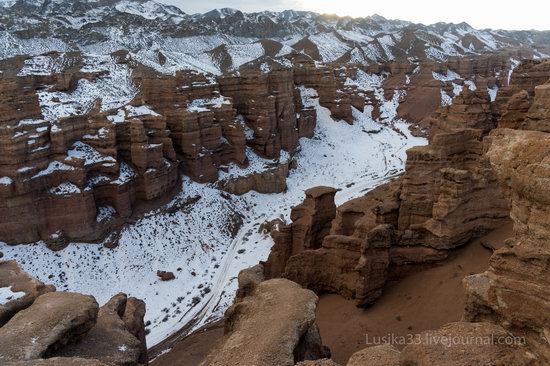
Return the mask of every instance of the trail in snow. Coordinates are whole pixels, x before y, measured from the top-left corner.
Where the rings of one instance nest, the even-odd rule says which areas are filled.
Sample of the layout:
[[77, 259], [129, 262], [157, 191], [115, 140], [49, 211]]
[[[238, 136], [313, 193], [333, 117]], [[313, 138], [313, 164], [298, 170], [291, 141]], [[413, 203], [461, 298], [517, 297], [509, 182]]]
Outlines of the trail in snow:
[[[273, 243], [272, 239], [261, 231], [261, 226], [265, 221], [280, 217], [289, 222], [291, 209], [303, 200], [305, 190], [314, 186], [326, 185], [341, 189], [336, 198], [338, 204], [363, 194], [403, 171], [407, 148], [427, 143], [424, 139], [411, 137], [406, 123], [396, 122], [395, 127], [399, 132], [373, 121], [368, 112], [354, 111], [355, 125], [334, 121], [327, 109], [319, 106], [315, 91], [302, 88], [305, 104], [315, 107], [318, 113], [318, 123], [314, 138], [301, 140], [297, 155], [298, 167], [289, 174], [287, 192], [278, 194], [260, 194], [253, 191], [242, 196], [224, 195], [213, 185], [199, 184], [183, 178], [183, 191], [164, 207], [149, 213], [135, 224], [122, 229], [118, 248], [109, 249], [93, 244], [73, 244], [59, 252], [51, 252], [40, 242], [30, 246], [10, 246], [0, 243], [0, 249], [7, 259], [16, 259], [26, 271], [45, 282], [54, 284], [60, 291], [76, 291], [94, 295], [101, 305], [119, 291], [145, 300], [147, 305], [148, 345], [153, 346], [183, 328], [191, 331], [222, 317], [225, 310], [232, 302], [237, 286], [236, 278], [239, 271], [266, 259]], [[175, 281], [161, 282], [155, 274], [157, 270], [173, 271], [176, 276]]]

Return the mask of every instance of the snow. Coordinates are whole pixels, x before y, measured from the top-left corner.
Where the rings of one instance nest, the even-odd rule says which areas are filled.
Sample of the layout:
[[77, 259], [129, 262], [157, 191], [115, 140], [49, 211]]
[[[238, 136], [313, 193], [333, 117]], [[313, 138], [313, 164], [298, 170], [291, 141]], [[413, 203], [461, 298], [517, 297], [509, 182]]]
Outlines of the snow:
[[513, 58], [510, 59], [511, 65], [511, 67], [508, 74], [508, 85], [510, 84], [511, 78], [514, 70], [519, 66], [520, 62], [520, 61]]
[[452, 104], [452, 98], [442, 89], [440, 90], [441, 98], [441, 106], [447, 106]]
[[82, 193], [79, 187], [69, 182], [65, 182], [55, 187], [49, 189], [49, 192], [54, 195], [66, 196], [67, 195], [78, 194]]
[[355, 85], [361, 90], [373, 92], [375, 97], [379, 102], [380, 116], [380, 120], [389, 123], [395, 122], [397, 115], [397, 109], [400, 102], [406, 94], [406, 90], [394, 90], [394, 92], [391, 99], [387, 100], [385, 97], [385, 92], [382, 86], [383, 82], [387, 75], [383, 74], [379, 75], [375, 74], [370, 74], [358, 69], [356, 79], [347, 79], [345, 85]]
[[[239, 271], [267, 258], [274, 241], [260, 229], [265, 221], [280, 217], [289, 222], [291, 208], [303, 200], [304, 190], [317, 185], [327, 185], [342, 189], [336, 196], [338, 205], [351, 198], [360, 196], [403, 171], [407, 149], [413, 146], [426, 144], [426, 139], [412, 137], [404, 121], [392, 121], [395, 129], [372, 120], [368, 111], [364, 113], [354, 110], [355, 125], [331, 119], [329, 110], [320, 106], [314, 90], [302, 88], [305, 104], [318, 110], [318, 122], [314, 139], [300, 139], [299, 151], [296, 156], [298, 167], [289, 174], [288, 191], [278, 194], [260, 194], [252, 191], [240, 197], [223, 193], [214, 185], [196, 183], [184, 177], [182, 181], [182, 190], [168, 205], [148, 213], [134, 224], [125, 226], [120, 233], [119, 245], [112, 250], [96, 244], [74, 243], [60, 252], [52, 252], [41, 242], [28, 246], [11, 246], [0, 244], [0, 250], [4, 252], [6, 259], [16, 259], [25, 270], [47, 283], [53, 283], [61, 291], [70, 290], [95, 295], [101, 305], [116, 293], [123, 292], [145, 300], [147, 305], [146, 319], [151, 322], [148, 344], [152, 346], [186, 325], [192, 330], [222, 317], [225, 310], [232, 302], [237, 285], [236, 278]], [[175, 281], [163, 282], [155, 276], [158, 270], [172, 271], [176, 276]], [[364, 74], [362, 80], [378, 80], [375, 76]]]
[[74, 158], [83, 159], [85, 162], [85, 166], [96, 164], [107, 163], [116, 163], [116, 159], [110, 156], [106, 156], [101, 154], [95, 149], [89, 145], [82, 142], [78, 141], [74, 143], [71, 149], [67, 151], [67, 157], [64, 161], [69, 161]]
[[374, 38], [368, 35], [363, 33], [360, 29], [356, 30], [338, 30], [337, 33], [343, 37], [349, 40], [360, 43], [368, 43], [373, 42]]
[[119, 171], [119, 176], [116, 180], [111, 183], [117, 185], [122, 185], [130, 182], [135, 178], [136, 174], [134, 170], [126, 163], [121, 161]]
[[71, 166], [58, 161], [52, 161], [47, 168], [41, 171], [34, 176], [33, 175], [33, 179], [52, 174], [57, 171], [70, 171], [75, 169], [75, 168]]
[[24, 61], [24, 65], [17, 75], [21, 77], [26, 76], [32, 75], [41, 76], [45, 76], [49, 75], [63, 71], [63, 69], [56, 61], [53, 57], [47, 56], [36, 56], [31, 58]]
[[208, 111], [212, 108], [221, 108], [224, 104], [228, 105], [232, 103], [224, 97], [220, 96], [221, 97], [211, 98], [197, 99], [193, 100], [188, 103], [188, 111], [193, 112], [203, 112]]
[[43, 90], [37, 92], [43, 115], [46, 120], [54, 122], [61, 118], [78, 115], [85, 115], [94, 107], [97, 100], [101, 100], [101, 111], [105, 111], [121, 107], [127, 104], [137, 95], [138, 91], [131, 78], [131, 73], [127, 64], [119, 64], [110, 56], [88, 56], [84, 58], [85, 64], [81, 71], [87, 73], [95, 73], [104, 72], [104, 74], [98, 76], [92, 81], [85, 79], [79, 79], [76, 87], [74, 91], [68, 93], [55, 91]]
[[499, 89], [497, 85], [496, 85], [492, 88], [487, 88], [488, 93], [489, 93], [491, 103], [492, 101], [493, 103], [496, 99], [497, 95]]
[[435, 80], [444, 81], [442, 82], [452, 81], [456, 80], [461, 79], [460, 75], [453, 71], [449, 69], [450, 70], [447, 70], [445, 74], [438, 73], [436, 72], [432, 72], [432, 75]]
[[390, 47], [395, 46], [395, 42], [391, 35], [385, 35], [382, 37], [377, 38], [377, 40], [380, 44], [386, 54], [387, 60], [391, 60], [395, 59], [395, 57], [392, 52]]
[[116, 115], [111, 115], [107, 116], [107, 119], [114, 124], [122, 123], [124, 122], [126, 118], [126, 114], [124, 110], [123, 109], [119, 109], [121, 110], [118, 110]]
[[271, 72], [271, 68], [268, 63], [263, 63], [260, 65], [260, 69], [262, 73], [266, 74]]
[[5, 176], [0, 178], [0, 185], [11, 185], [13, 182], [13, 180], [9, 177]]
[[237, 164], [231, 163], [226, 166], [227, 171], [219, 171], [219, 178], [221, 182], [227, 179], [247, 176], [267, 170], [275, 165], [287, 163], [290, 159], [290, 155], [285, 151], [281, 151], [280, 157], [277, 159], [265, 159], [257, 155], [251, 147], [247, 147], [245, 153], [250, 164], [245, 168], [240, 168]]
[[141, 2], [129, 1], [122, 1], [114, 7], [120, 12], [136, 15], [150, 20], [160, 18], [166, 20], [163, 7], [159, 4], [154, 1]]
[[351, 47], [344, 43], [332, 33], [320, 33], [313, 35], [309, 36], [309, 40], [314, 43], [317, 47], [319, 51], [321, 58], [324, 62], [332, 62], [336, 60], [342, 56], [347, 52], [351, 50]]
[[118, 350], [121, 352], [126, 352], [128, 349], [129, 348], [125, 345], [120, 345], [119, 347], [118, 345]]
[[260, 42], [256, 42], [248, 44], [234, 45], [226, 46], [227, 51], [231, 57], [234, 69], [238, 69], [242, 65], [263, 56], [265, 52], [264, 48]]
[[99, 206], [97, 210], [96, 222], [101, 223], [109, 221], [116, 213], [116, 211], [113, 207], [109, 206]]
[[26, 295], [26, 293], [24, 292], [16, 292], [12, 291], [12, 287], [8, 287], [0, 287], [0, 306], [6, 304], [12, 300], [16, 300]]
[[477, 87], [474, 81], [470, 80], [465, 80], [464, 83], [471, 91], [473, 91], [477, 90]]
[[463, 86], [455, 83], [453, 82], [452, 84], [453, 88], [453, 92], [454, 96], [455, 96], [459, 95], [462, 91], [463, 90]]
[[156, 116], [160, 116], [161, 115], [157, 113], [148, 106], [143, 105], [141, 106], [131, 106], [129, 105], [125, 107], [125, 108], [127, 112], [126, 114], [129, 118], [148, 115]]

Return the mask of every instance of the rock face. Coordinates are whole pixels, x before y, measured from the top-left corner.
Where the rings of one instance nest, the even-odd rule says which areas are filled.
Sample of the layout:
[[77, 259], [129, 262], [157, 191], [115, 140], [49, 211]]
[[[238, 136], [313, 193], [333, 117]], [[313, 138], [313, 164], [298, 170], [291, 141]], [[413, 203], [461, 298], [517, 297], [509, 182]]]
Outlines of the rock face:
[[93, 297], [74, 293], [65, 293], [51, 292], [38, 297], [30, 307], [17, 313], [11, 320], [0, 329], [0, 351], [2, 359], [11, 360], [29, 360], [47, 357], [53, 354], [55, 350], [68, 344], [79, 340], [93, 327], [97, 317], [98, 305]]
[[[550, 363], [549, 318], [550, 253], [547, 244], [550, 239], [548, 188], [550, 149], [550, 135], [547, 129], [549, 99], [547, 94], [548, 84], [532, 85], [532, 80], [548, 80], [545, 62], [530, 62], [517, 68], [524, 71], [508, 88], [517, 90], [519, 84], [527, 87], [512, 94], [506, 94], [495, 103], [506, 106], [502, 112], [494, 111], [481, 118], [472, 118], [468, 108], [464, 109], [465, 129], [443, 112], [439, 114], [442, 131], [434, 136], [429, 146], [410, 150], [405, 177], [340, 206], [331, 225], [331, 234], [324, 238], [320, 249], [303, 251], [288, 258], [283, 275], [319, 292], [329, 291], [356, 298], [360, 305], [370, 304], [379, 296], [387, 277], [406, 271], [406, 266], [444, 258], [446, 250], [462, 244], [492, 227], [505, 217], [509, 207], [514, 224], [515, 238], [508, 241], [505, 247], [495, 250], [487, 272], [467, 277], [463, 280], [467, 295], [464, 322], [449, 324], [439, 329], [418, 334], [418, 342], [408, 345], [401, 353], [392, 351], [389, 365], [430, 365], [439, 364], [460, 365], [487, 364], [510, 365], [544, 365]], [[373, 347], [354, 355], [350, 363], [356, 358], [379, 354]], [[484, 102], [473, 108], [474, 115], [484, 116]], [[515, 129], [496, 128], [487, 136], [485, 132], [493, 127], [497, 117], [499, 126], [515, 127]], [[274, 227], [274, 238], [282, 234]]]
[[293, 161], [287, 161], [285, 162], [276, 162], [265, 167], [265, 169], [260, 172], [255, 172], [247, 175], [227, 178], [220, 181], [218, 185], [223, 190], [229, 193], [239, 195], [252, 191], [255, 191], [261, 193], [281, 193], [287, 190], [287, 179], [289, 172], [289, 168]]
[[[312, 238], [295, 234], [302, 227], [299, 216], [294, 214], [291, 226], [278, 225], [272, 232], [275, 242], [272, 253], [266, 264], [266, 277], [283, 276], [319, 292], [335, 292], [349, 298], [356, 298], [359, 305], [369, 305], [379, 297], [388, 278], [406, 274], [413, 266], [431, 263], [445, 258], [447, 250], [460, 246], [485, 233], [500, 226], [508, 217], [509, 207], [501, 192], [488, 160], [485, 156], [484, 130], [468, 128], [436, 135], [429, 146], [409, 149], [405, 175], [396, 181], [374, 190], [364, 197], [353, 200], [339, 207], [335, 214], [322, 217], [316, 225], [322, 227], [330, 227], [330, 234]], [[312, 199], [306, 198], [305, 206]]]
[[416, 245], [420, 244], [437, 249], [447, 249], [467, 243], [471, 239], [497, 227], [507, 218], [509, 209], [496, 182], [494, 174], [484, 153], [487, 148], [483, 139], [483, 129], [462, 129], [455, 132], [436, 134], [429, 146], [410, 149], [407, 153], [408, 159], [402, 187], [398, 227], [403, 232], [402, 245]]
[[287, 261], [293, 256], [307, 249], [317, 249], [325, 236], [327, 236], [330, 230], [330, 223], [336, 214], [336, 207], [334, 202], [334, 198], [337, 190], [329, 187], [316, 187], [306, 191], [306, 198], [303, 203], [293, 208], [291, 214], [291, 218], [293, 222], [289, 225], [285, 225], [281, 223], [277, 224], [276, 229], [273, 233], [275, 244], [265, 265], [265, 274], [267, 278], [272, 278], [279, 277], [284, 273]]
[[280, 155], [281, 149], [292, 153], [297, 146], [299, 136], [298, 131], [293, 71], [279, 67], [268, 73], [258, 70], [242, 70], [239, 76], [226, 76], [219, 78], [221, 93], [232, 98], [237, 108], [244, 118], [248, 126], [252, 129], [253, 135], [249, 143], [259, 155], [274, 159]]
[[[9, 262], [0, 262], [0, 285], [11, 284], [11, 290], [21, 298], [7, 302], [1, 307], [17, 313], [4, 324], [0, 324], [0, 360], [10, 365], [146, 365], [148, 362], [144, 323], [145, 305], [143, 301], [120, 294], [116, 295], [106, 304], [100, 308], [93, 297], [76, 293], [56, 292], [54, 286], [46, 286], [21, 271], [14, 261]], [[19, 305], [24, 304], [26, 308], [12, 306], [14, 301]]]
[[129, 331], [123, 318], [127, 318], [130, 322], [141, 319], [141, 324], [143, 321], [143, 314], [139, 311], [139, 307], [144, 309], [144, 302], [138, 307], [129, 308], [127, 304], [129, 300], [125, 294], [118, 294], [103, 306], [99, 310], [96, 323], [80, 342], [66, 346], [53, 354], [58, 357], [79, 357], [83, 358], [96, 359], [107, 364], [123, 365], [144, 364], [148, 362], [147, 358], [146, 345], [138, 338], [139, 334], [133, 334]]
[[31, 277], [19, 268], [15, 261], [0, 261], [0, 288], [8, 288], [15, 293], [23, 293], [23, 296], [15, 298], [4, 303], [0, 303], [0, 327], [9, 321], [11, 317], [20, 311], [25, 309], [31, 305], [39, 296], [49, 292], [55, 291], [55, 287], [50, 285], [49, 286], [36, 279]]
[[547, 165], [550, 154], [550, 135], [542, 132], [499, 129], [492, 134], [492, 144], [488, 154], [501, 183], [511, 202], [511, 216], [514, 221], [515, 237], [506, 247], [496, 251], [490, 261], [490, 268], [486, 273], [467, 278], [465, 282], [468, 295], [466, 318], [472, 321], [489, 321], [500, 324], [514, 333], [526, 337], [528, 345], [536, 352], [538, 359], [550, 362], [550, 346], [548, 330], [550, 307], [548, 290], [550, 282], [550, 249], [547, 242], [550, 237], [548, 190], [547, 182], [549, 177]]
[[318, 91], [320, 105], [329, 109], [333, 118], [337, 120], [342, 120], [353, 125], [353, 116], [352, 107], [356, 108], [362, 112], [367, 104], [367, 96], [353, 85], [346, 85], [347, 78], [355, 75], [357, 68], [336, 68], [328, 66], [320, 66], [310, 59], [300, 56], [296, 56], [293, 61], [294, 65], [294, 74], [296, 84], [315, 89]]
[[[112, 228], [122, 225], [122, 219], [131, 215], [135, 200], [151, 200], [169, 192], [178, 182], [178, 162], [167, 134], [166, 119], [143, 105], [129, 105], [112, 112], [101, 112], [101, 99], [96, 100], [87, 113], [74, 116], [45, 119], [39, 106], [38, 89], [48, 88], [49, 95], [73, 92], [82, 80], [99, 82], [100, 73], [78, 71], [85, 61], [79, 53], [65, 55], [50, 55], [51, 61], [71, 65], [47, 76], [32, 74], [21, 76], [27, 66], [20, 58], [1, 62], [1, 93], [11, 97], [0, 99], [0, 109], [8, 109], [0, 118], [0, 177], [0, 240], [13, 244], [33, 242], [43, 239], [54, 250], [62, 249], [69, 240], [101, 240]], [[51, 108], [59, 108], [59, 97], [52, 97]], [[9, 109], [10, 102], [24, 107], [15, 112]]]
[[452, 104], [439, 109], [430, 117], [431, 135], [434, 136], [441, 132], [457, 130], [461, 130], [465, 128], [480, 129], [486, 133], [496, 127], [494, 106], [489, 99], [489, 95], [486, 90], [478, 89], [471, 91], [469, 87], [465, 85], [459, 95], [454, 98]]
[[[219, 176], [219, 170], [233, 164], [242, 169], [249, 165], [248, 148], [265, 157], [279, 160], [282, 151], [293, 153], [300, 137], [312, 137], [316, 121], [316, 111], [302, 104], [301, 94], [296, 87], [293, 70], [274, 62], [268, 74], [255, 67], [244, 70], [240, 76], [219, 78], [219, 82], [195, 71], [181, 71], [173, 75], [164, 75], [133, 60], [128, 52], [120, 51], [111, 55], [112, 68], [104, 71], [87, 65], [96, 61], [79, 53], [55, 54], [34, 58], [21, 57], [0, 61], [0, 95], [0, 111], [4, 112], [0, 119], [0, 240], [9, 244], [27, 243], [44, 240], [52, 250], [61, 250], [71, 241], [101, 242], [111, 231], [118, 228], [131, 216], [138, 201], [150, 201], [174, 193], [179, 180], [179, 168], [186, 175], [199, 182], [215, 182]], [[264, 193], [284, 192], [291, 158], [284, 163], [237, 178], [225, 180], [222, 185], [229, 192], [242, 194], [254, 189]], [[64, 105], [78, 105], [81, 83], [100, 83], [126, 69], [128, 76], [123, 87], [130, 89], [125, 101], [106, 108], [107, 101], [99, 98], [66, 116]], [[41, 63], [63, 66], [38, 72], [32, 67], [44, 67]]]
[[202, 365], [207, 366], [221, 365], [225, 366], [234, 365], [241, 365], [290, 366], [304, 360], [313, 360], [331, 356], [327, 348], [322, 346], [318, 328], [315, 319], [315, 310], [318, 299], [313, 292], [303, 289], [295, 283], [284, 279], [276, 279], [258, 283], [250, 291], [240, 291], [247, 296], [241, 298], [225, 313], [226, 334], [219, 347], [212, 351]]

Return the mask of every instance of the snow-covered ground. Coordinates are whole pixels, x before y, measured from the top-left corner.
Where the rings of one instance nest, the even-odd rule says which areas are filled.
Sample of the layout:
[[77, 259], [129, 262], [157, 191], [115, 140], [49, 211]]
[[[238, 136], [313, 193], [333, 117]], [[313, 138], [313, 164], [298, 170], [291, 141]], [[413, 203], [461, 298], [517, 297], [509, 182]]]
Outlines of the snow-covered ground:
[[[407, 148], [427, 143], [424, 139], [412, 137], [405, 122], [395, 121], [393, 128], [373, 122], [368, 110], [364, 113], [354, 110], [355, 125], [334, 121], [328, 110], [320, 106], [313, 90], [302, 89], [305, 104], [315, 106], [319, 115], [314, 139], [301, 139], [297, 155], [298, 167], [289, 174], [287, 192], [278, 194], [262, 194], [251, 192], [242, 196], [223, 194], [213, 185], [195, 183], [184, 177], [182, 192], [163, 208], [149, 213], [135, 224], [125, 227], [121, 232], [119, 246], [113, 249], [93, 244], [73, 244], [59, 252], [52, 252], [42, 243], [26, 246], [11, 247], [0, 243], [0, 249], [7, 259], [16, 259], [25, 270], [45, 282], [55, 284], [59, 290], [76, 291], [94, 295], [101, 304], [120, 291], [145, 300], [147, 304], [148, 345], [153, 346], [185, 326], [192, 330], [222, 317], [224, 311], [231, 303], [237, 286], [236, 278], [239, 271], [266, 259], [273, 243], [271, 237], [262, 231], [262, 223], [280, 216], [288, 222], [291, 208], [303, 200], [305, 190], [316, 185], [327, 185], [342, 189], [336, 196], [338, 204], [360, 196], [403, 171]], [[157, 270], [173, 271], [177, 279], [163, 283], [156, 275]], [[396, 104], [388, 102], [387, 109]]]

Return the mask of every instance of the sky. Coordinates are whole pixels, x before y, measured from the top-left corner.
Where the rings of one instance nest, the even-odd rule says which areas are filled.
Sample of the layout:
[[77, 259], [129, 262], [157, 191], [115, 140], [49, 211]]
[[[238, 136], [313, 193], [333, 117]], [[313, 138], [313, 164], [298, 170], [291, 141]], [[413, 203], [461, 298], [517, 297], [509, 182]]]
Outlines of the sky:
[[270, 10], [278, 11], [287, 9], [304, 10], [348, 16], [361, 17], [378, 14], [390, 19], [398, 19], [411, 21], [417, 23], [430, 24], [442, 21], [457, 23], [464, 21], [476, 28], [483, 28], [525, 30], [533, 29], [542, 30], [550, 30], [550, 0], [525, 0], [521, 1], [501, 0], [462, 0], [458, 1], [416, 0], [375, 0], [272, 0], [268, 1], [244, 0], [156, 0], [164, 3], [178, 6], [186, 13], [206, 12], [213, 9], [227, 7], [234, 8], [247, 12]]

